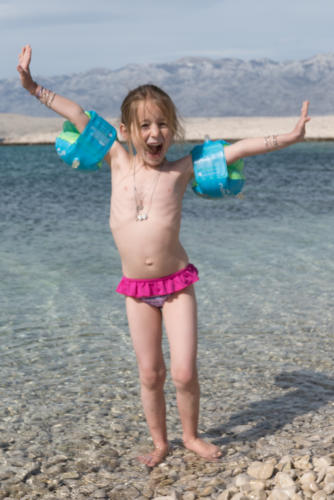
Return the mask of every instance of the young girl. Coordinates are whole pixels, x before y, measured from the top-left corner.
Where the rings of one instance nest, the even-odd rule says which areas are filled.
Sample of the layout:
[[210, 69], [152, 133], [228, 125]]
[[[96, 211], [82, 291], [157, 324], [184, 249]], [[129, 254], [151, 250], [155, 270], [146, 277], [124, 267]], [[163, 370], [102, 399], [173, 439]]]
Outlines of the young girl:
[[[182, 200], [187, 186], [193, 175], [193, 168], [191, 154], [174, 162], [166, 161], [166, 154], [175, 137], [180, 135], [181, 130], [174, 105], [167, 94], [153, 85], [144, 85], [129, 93], [122, 104], [120, 132], [129, 147], [129, 152], [116, 140], [105, 158], [111, 167], [112, 187], [110, 214], [110, 227], [121, 258], [123, 277], [117, 289], [125, 298], [128, 321], [139, 369], [142, 403], [154, 446], [153, 450], [138, 459], [152, 468], [163, 460], [170, 450], [167, 439], [164, 388], [166, 370], [161, 346], [163, 321], [167, 334], [170, 348], [171, 374], [176, 390], [178, 408], [182, 426], [184, 446], [204, 459], [216, 461], [221, 457], [221, 450], [216, 446], [201, 439], [197, 433], [200, 393], [196, 363], [197, 341], [197, 320], [194, 284], [198, 279], [197, 268], [189, 262], [187, 254], [179, 240]], [[20, 54], [18, 69], [23, 87], [54, 111], [72, 122], [80, 132], [84, 130], [89, 120], [83, 109], [77, 104], [42, 87], [33, 81], [30, 73], [31, 47], [26, 45]], [[299, 120], [292, 132], [274, 136], [241, 140], [225, 148], [227, 165], [247, 156], [260, 154], [286, 147], [304, 139], [305, 126], [308, 121], [308, 102], [304, 102]]]

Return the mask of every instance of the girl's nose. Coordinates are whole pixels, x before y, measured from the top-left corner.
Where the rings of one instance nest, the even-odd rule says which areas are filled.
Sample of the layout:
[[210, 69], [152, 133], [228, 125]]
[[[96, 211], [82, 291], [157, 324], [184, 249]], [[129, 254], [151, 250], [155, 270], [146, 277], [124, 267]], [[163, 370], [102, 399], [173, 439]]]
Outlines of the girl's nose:
[[154, 137], [158, 137], [160, 133], [160, 132], [159, 128], [157, 124], [152, 124], [151, 127], [151, 136]]

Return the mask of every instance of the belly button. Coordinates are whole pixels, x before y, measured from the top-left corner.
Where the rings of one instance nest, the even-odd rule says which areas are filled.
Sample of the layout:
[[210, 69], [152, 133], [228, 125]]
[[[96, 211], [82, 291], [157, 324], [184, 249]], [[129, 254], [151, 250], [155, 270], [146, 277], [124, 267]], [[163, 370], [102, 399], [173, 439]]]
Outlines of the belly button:
[[146, 259], [145, 262], [146, 265], [149, 266], [153, 265], [153, 261], [150, 259]]

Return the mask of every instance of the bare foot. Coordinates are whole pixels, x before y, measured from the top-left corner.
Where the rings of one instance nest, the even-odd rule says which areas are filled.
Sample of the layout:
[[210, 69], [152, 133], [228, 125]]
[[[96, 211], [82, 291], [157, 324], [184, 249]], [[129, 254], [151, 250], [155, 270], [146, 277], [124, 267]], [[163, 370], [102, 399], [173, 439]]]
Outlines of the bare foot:
[[215, 462], [219, 460], [222, 456], [222, 452], [220, 448], [213, 444], [206, 442], [199, 438], [195, 438], [184, 442], [184, 446], [206, 460]]
[[162, 462], [168, 454], [170, 450], [169, 445], [164, 445], [166, 446], [156, 447], [150, 452], [144, 455], [138, 456], [138, 460], [149, 467], [154, 467]]

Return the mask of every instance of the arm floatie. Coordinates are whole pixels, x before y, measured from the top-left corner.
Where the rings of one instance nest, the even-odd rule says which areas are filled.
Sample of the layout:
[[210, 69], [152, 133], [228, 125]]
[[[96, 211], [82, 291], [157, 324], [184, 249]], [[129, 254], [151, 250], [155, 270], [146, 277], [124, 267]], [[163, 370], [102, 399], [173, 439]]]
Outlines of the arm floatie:
[[90, 118], [89, 122], [81, 134], [71, 122], [65, 121], [63, 126], [63, 130], [56, 139], [55, 146], [57, 152], [61, 159], [74, 168], [85, 170], [97, 170], [101, 167], [103, 159], [117, 137], [117, 133], [115, 128], [101, 117], [94, 111], [85, 112]]
[[231, 196], [239, 194], [243, 188], [245, 180], [243, 173], [244, 162], [241, 159], [227, 166], [226, 162], [224, 148], [229, 143], [225, 141], [215, 141], [207, 140], [202, 144], [197, 146], [191, 151], [192, 156], [194, 173], [194, 179], [192, 187], [195, 193], [202, 197], [213, 198], [222, 198], [227, 195]]

